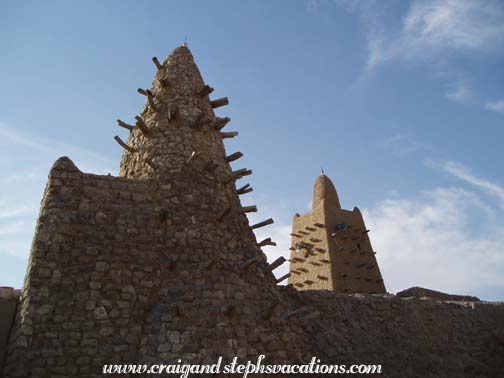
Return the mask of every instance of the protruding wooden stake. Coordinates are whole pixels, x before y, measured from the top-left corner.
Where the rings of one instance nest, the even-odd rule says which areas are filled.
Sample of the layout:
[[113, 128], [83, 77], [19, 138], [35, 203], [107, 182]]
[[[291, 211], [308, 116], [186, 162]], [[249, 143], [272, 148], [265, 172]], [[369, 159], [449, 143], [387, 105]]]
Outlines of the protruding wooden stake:
[[168, 110], [168, 119], [170, 122], [173, 118], [173, 120], [177, 118], [178, 117], [178, 113], [177, 109], [172, 109]]
[[299, 230], [298, 233], [307, 236], [305, 235], [309, 235], [310, 234], [304, 231]]
[[210, 102], [212, 107], [212, 108], [216, 108], [230, 104], [229, 103], [228, 99], [229, 98], [225, 97]]
[[204, 171], [208, 171], [210, 172], [214, 170], [219, 165], [213, 161], [209, 161], [204, 165], [203, 169]]
[[[268, 271], [272, 271], [282, 265], [286, 260], [283, 256], [281, 256], [271, 263], [268, 268]], [[301, 270], [303, 269], [299, 269], [297, 270]]]
[[131, 153], [133, 153], [137, 152], [137, 150], [129, 146], [124, 142], [123, 142], [119, 136], [115, 136], [114, 138], [117, 142], [117, 143], [123, 147], [123, 148]]
[[222, 118], [217, 117], [213, 124], [212, 125], [213, 129], [218, 130], [220, 130], [230, 122], [232, 120], [228, 117]]
[[158, 61], [157, 57], [153, 57], [152, 60], [153, 62], [156, 66], [158, 70], [161, 70], [163, 68], [159, 61]]
[[222, 211], [217, 217], [216, 220], [220, 222], [221, 221], [222, 221], [225, 216], [230, 212], [231, 208], [229, 207], [228, 207]]
[[289, 234], [294, 237], [299, 237], [297, 238], [301, 237], [301, 235], [294, 233]]
[[238, 136], [238, 132], [221, 132], [221, 135], [223, 139], [228, 138], [233, 138], [237, 136]]
[[168, 266], [168, 268], [170, 271], [174, 270], [177, 264], [178, 260], [178, 259], [176, 256], [172, 256], [170, 259]]
[[259, 223], [255, 224], [251, 226], [251, 229], [255, 229], [263, 227], [274, 223], [274, 220], [271, 218], [268, 219]]
[[195, 151], [192, 151], [192, 152], [188, 159], [186, 160], [185, 164], [188, 165], [195, 160], [198, 155], [199, 157], [199, 153]]
[[215, 260], [211, 259], [205, 266], [204, 269], [208, 270], [212, 268], [215, 264]]
[[277, 312], [281, 307], [282, 306], [280, 302], [279, 301], [275, 301], [270, 307], [265, 313], [265, 314], [263, 317], [264, 320], [271, 320]]
[[251, 266], [258, 263], [259, 262], [259, 258], [257, 256], [245, 261], [241, 266], [240, 264], [240, 269], [243, 270], [247, 269]]
[[229, 163], [238, 159], [242, 157], [243, 155], [243, 153], [241, 152], [236, 152], [230, 155], [226, 156], [225, 160]]
[[232, 305], [229, 305], [225, 313], [227, 317], [231, 319], [235, 318], [236, 314], [236, 307]]
[[316, 231], [316, 228], [310, 227], [311, 226], [306, 226], [305, 229], [311, 231]]
[[152, 109], [157, 112], [158, 111], [157, 107], [154, 102], [154, 97], [151, 91], [149, 90], [146, 91], [148, 102], [149, 104]]
[[289, 273], [285, 274], [285, 275], [281, 277], [276, 280], [276, 283], [279, 283], [290, 277], [291, 275], [292, 274]]
[[321, 223], [314, 223], [315, 226], [321, 228], [325, 228], [325, 225]]
[[185, 312], [184, 307], [182, 302], [178, 302], [177, 305], [177, 316], [182, 317], [186, 316], [185, 315]]
[[117, 119], [117, 122], [119, 126], [129, 130], [130, 131], [132, 131], [135, 127], [124, 122], [119, 119]]
[[370, 232], [371, 230], [368, 229], [368, 230], [363, 231], [362, 234], [366, 234]]
[[139, 88], [138, 87], [137, 92], [145, 96], [147, 96], [147, 91], [141, 88]]
[[203, 97], [208, 95], [214, 91], [214, 88], [210, 87], [209, 85], [205, 85], [196, 95], [199, 97]]
[[141, 131], [143, 134], [143, 135], [147, 136], [149, 133], [149, 129], [147, 125], [145, 123], [140, 116], [135, 116], [135, 118], [137, 122], [137, 126]]
[[156, 170], [158, 167], [159, 166], [155, 163], [154, 163], [152, 159], [148, 158], [145, 159], [145, 160], [148, 165], [153, 169]]
[[256, 244], [260, 247], [267, 246], [276, 246], [277, 244], [270, 239], [272, 238], [267, 238]]
[[241, 211], [244, 213], [255, 212], [257, 212], [257, 207], [254, 205], [250, 206], [241, 207]]
[[251, 189], [250, 184], [247, 183], [247, 184], [237, 189], [237, 193], [240, 194], [238, 195], [245, 194], [252, 191], [252, 187]]
[[235, 181], [245, 176], [252, 174], [252, 170], [249, 170], [245, 168], [231, 172], [233, 173], [221, 183], [226, 184], [232, 181]]

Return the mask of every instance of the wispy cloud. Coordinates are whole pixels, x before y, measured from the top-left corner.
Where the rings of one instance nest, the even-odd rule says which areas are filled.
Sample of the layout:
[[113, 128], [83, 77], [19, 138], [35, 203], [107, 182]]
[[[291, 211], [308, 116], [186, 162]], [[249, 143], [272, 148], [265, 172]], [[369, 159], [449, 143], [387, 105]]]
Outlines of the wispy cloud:
[[431, 0], [423, 1], [415, 0], [410, 5], [403, 19], [399, 31], [391, 31], [385, 32], [383, 27], [378, 29], [375, 25], [369, 35], [369, 50], [368, 69], [389, 61], [400, 59], [431, 60], [445, 57], [447, 53], [471, 51], [494, 51], [502, 47], [504, 40], [504, 5], [501, 1], [487, 0], [475, 0], [471, 1], [455, 0]]
[[459, 179], [467, 183], [477, 187], [494, 197], [499, 201], [500, 207], [504, 209], [504, 187], [496, 183], [479, 177], [472, 173], [468, 168], [461, 164], [453, 161], [446, 161], [441, 163], [427, 162], [427, 164], [432, 166], [437, 167]]
[[409, 136], [401, 134], [396, 134], [392, 136], [377, 143], [381, 146], [399, 156], [403, 156], [412, 153], [425, 149], [429, 148], [428, 145], [418, 142], [413, 138]]
[[497, 112], [504, 113], [504, 100], [497, 100], [493, 101], [490, 101], [485, 104], [485, 108], [489, 110]]
[[445, 94], [444, 97], [449, 100], [457, 103], [468, 104], [473, 100], [474, 96], [473, 92], [466, 80], [460, 80], [453, 83], [448, 86], [448, 90]]
[[[55, 159], [60, 156], [67, 155], [76, 160], [82, 165], [78, 167], [84, 171], [90, 171], [105, 174], [109, 172], [116, 173], [118, 168], [113, 168], [119, 164], [109, 157], [95, 152], [91, 150], [52, 140], [48, 140], [43, 138], [30, 135], [17, 131], [0, 121], [0, 140], [5, 143], [6, 141], [10, 145], [16, 145], [23, 148], [44, 153], [43, 158], [45, 159], [50, 158]], [[13, 178], [18, 180], [22, 177], [18, 174]], [[32, 170], [28, 174], [33, 175]]]

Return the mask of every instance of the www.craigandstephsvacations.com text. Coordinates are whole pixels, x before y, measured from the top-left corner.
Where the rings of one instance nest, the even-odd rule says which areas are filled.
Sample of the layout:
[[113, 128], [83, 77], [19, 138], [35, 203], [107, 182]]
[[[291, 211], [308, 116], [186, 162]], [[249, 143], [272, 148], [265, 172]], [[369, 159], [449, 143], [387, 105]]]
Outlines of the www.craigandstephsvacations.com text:
[[309, 363], [305, 364], [264, 364], [265, 355], [260, 355], [256, 362], [249, 361], [245, 364], [238, 363], [238, 357], [234, 357], [231, 363], [223, 364], [223, 358], [219, 357], [217, 362], [211, 365], [185, 364], [179, 359], [176, 364], [141, 365], [137, 364], [109, 365], [103, 365], [103, 374], [177, 374], [181, 378], [185, 378], [192, 374], [214, 373], [229, 374], [241, 374], [245, 378], [250, 374], [334, 374], [382, 374], [382, 365], [365, 365], [367, 364], [352, 365], [321, 364], [321, 360], [313, 356]]

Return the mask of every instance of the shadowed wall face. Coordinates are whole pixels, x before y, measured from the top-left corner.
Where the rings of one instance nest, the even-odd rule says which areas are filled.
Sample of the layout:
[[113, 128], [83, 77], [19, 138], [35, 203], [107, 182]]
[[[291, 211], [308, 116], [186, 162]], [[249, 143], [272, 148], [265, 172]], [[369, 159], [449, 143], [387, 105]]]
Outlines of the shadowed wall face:
[[385, 293], [385, 288], [363, 219], [360, 211], [356, 208], [352, 211], [341, 209], [337, 192], [331, 180], [322, 173], [315, 181], [313, 195], [313, 210], [301, 216], [295, 216], [293, 220], [290, 273], [289, 283], [293, 284], [298, 290], [315, 289], [322, 289], [345, 293]]

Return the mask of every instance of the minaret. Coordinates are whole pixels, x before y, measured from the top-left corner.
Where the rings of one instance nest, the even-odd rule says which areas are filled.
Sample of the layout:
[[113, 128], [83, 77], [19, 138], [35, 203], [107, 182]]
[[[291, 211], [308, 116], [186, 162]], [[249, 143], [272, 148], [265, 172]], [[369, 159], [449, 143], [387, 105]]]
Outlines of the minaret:
[[337, 192], [331, 180], [323, 172], [315, 181], [313, 195], [312, 210], [306, 214], [302, 215], [296, 214], [293, 219], [289, 285], [290, 283], [298, 290], [322, 289], [345, 293], [385, 293], [385, 286], [368, 235], [362, 215], [356, 206], [352, 211], [342, 209]]

